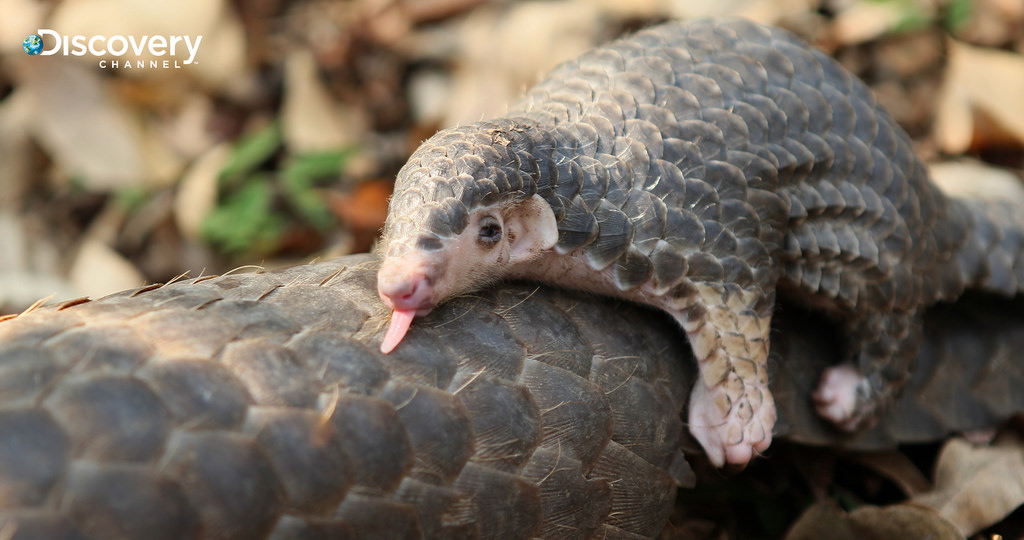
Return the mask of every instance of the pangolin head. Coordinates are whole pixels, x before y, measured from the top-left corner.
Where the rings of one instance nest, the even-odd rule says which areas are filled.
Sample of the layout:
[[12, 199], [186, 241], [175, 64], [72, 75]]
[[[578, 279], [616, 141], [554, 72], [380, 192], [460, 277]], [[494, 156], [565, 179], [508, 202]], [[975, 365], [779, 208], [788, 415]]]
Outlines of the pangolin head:
[[[501, 277], [507, 267], [552, 246], [558, 237], [554, 216], [537, 216], [551, 209], [536, 193], [536, 179], [520, 169], [523, 160], [508, 144], [508, 137], [501, 135], [488, 123], [442, 131], [422, 145], [399, 172], [386, 223], [381, 249], [384, 257], [378, 276], [378, 292], [383, 302], [393, 310], [392, 323], [381, 349], [387, 353], [400, 342], [413, 318], [424, 315], [446, 298], [476, 289]], [[523, 223], [528, 216], [534, 223]]]

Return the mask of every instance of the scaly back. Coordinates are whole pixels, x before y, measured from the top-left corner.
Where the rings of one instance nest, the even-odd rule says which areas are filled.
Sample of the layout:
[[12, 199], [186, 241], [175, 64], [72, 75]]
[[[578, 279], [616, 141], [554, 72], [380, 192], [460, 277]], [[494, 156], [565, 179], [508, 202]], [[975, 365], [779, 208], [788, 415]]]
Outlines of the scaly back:
[[400, 173], [387, 230], [389, 239], [422, 235], [413, 223], [429, 223], [428, 230], [442, 238], [462, 231], [467, 213], [477, 207], [539, 194], [552, 206], [559, 224], [559, 253], [582, 249], [594, 270], [613, 269], [615, 283], [625, 291], [653, 280], [656, 290], [665, 291], [683, 279], [772, 287], [782, 276], [803, 288], [853, 305], [867, 291], [869, 303], [891, 308], [930, 302], [959, 292], [962, 271], [936, 272], [966, 240], [963, 210], [951, 205], [930, 183], [907, 138], [876, 103], [867, 88], [825, 55], [807, 48], [788, 33], [739, 20], [666, 24], [636, 33], [559, 66], [514, 106], [507, 118], [444, 130], [422, 146]]

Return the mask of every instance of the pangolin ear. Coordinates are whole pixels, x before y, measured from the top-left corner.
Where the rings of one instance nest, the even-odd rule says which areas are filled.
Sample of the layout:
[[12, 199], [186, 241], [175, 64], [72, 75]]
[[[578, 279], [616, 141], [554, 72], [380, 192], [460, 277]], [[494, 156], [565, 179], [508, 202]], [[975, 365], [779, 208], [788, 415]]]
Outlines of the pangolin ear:
[[558, 240], [557, 222], [550, 206], [540, 195], [535, 195], [528, 199], [518, 204], [504, 217], [506, 232], [514, 239], [511, 246], [510, 255], [510, 263], [516, 263], [531, 260], [540, 253], [553, 248]]

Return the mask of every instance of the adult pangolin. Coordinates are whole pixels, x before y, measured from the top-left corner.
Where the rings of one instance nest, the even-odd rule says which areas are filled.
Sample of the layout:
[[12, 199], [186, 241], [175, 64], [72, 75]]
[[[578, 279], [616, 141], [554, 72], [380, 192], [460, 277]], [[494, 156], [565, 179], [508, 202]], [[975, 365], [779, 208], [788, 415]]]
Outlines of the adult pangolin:
[[399, 173], [385, 229], [377, 291], [394, 313], [381, 351], [397, 347], [412, 321], [445, 300], [503, 278], [524, 278], [612, 295], [655, 306], [672, 314], [688, 335], [701, 372], [690, 401], [689, 427], [714, 464], [743, 465], [769, 446], [777, 412], [766, 381], [770, 325], [777, 291], [821, 309], [840, 324], [848, 341], [848, 360], [826, 372], [814, 397], [819, 413], [846, 430], [862, 426], [903, 386], [920, 342], [922, 308], [975, 287], [1013, 295], [1024, 280], [1020, 254], [1021, 230], [1004, 204], [950, 199], [930, 182], [906, 135], [877, 104], [867, 87], [835, 62], [784, 31], [741, 20], [704, 20], [658, 25], [585, 54], [554, 69], [503, 117], [444, 130], [423, 143]]

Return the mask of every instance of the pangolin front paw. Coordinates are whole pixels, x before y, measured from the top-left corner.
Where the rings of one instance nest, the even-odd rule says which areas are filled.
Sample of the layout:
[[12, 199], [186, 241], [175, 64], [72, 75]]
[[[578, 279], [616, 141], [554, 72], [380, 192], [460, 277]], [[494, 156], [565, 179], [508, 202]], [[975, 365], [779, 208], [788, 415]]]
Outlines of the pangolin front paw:
[[772, 396], [767, 389], [748, 384], [739, 395], [729, 391], [729, 387], [736, 388], [735, 384], [724, 383], [713, 388], [709, 388], [698, 381], [691, 396], [689, 411], [690, 431], [704, 449], [713, 466], [721, 467], [727, 464], [732, 468], [743, 469], [756, 454], [763, 453], [771, 444], [772, 432], [776, 419], [776, 410]]
[[830, 421], [839, 428], [846, 431], [854, 431], [870, 425], [874, 420], [877, 407], [871, 396], [871, 387], [869, 381], [851, 364], [844, 364], [827, 369], [823, 374], [818, 387], [812, 397], [819, 415]]

